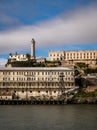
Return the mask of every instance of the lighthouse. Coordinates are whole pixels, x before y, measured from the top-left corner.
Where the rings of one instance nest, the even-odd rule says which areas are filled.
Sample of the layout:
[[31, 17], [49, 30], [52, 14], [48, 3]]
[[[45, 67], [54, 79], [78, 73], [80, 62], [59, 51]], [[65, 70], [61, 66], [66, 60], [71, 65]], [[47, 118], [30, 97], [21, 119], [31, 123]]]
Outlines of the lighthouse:
[[32, 37], [31, 44], [31, 59], [35, 59], [35, 41]]

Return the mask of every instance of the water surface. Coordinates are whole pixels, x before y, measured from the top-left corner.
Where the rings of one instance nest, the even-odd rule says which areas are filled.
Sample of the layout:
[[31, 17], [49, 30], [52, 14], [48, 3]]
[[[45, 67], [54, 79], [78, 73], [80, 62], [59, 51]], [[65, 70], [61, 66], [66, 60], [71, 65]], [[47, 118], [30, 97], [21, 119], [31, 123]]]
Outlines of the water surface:
[[7, 105], [1, 105], [0, 108], [0, 130], [96, 130], [97, 128], [97, 105]]

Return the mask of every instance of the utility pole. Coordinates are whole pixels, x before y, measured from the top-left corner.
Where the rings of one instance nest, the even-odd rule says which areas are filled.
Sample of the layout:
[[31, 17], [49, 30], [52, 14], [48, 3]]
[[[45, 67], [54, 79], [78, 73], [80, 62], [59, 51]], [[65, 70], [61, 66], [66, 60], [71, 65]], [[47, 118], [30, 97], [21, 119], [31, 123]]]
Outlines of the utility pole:
[[[62, 100], [64, 100], [66, 102], [67, 99], [67, 95], [65, 94], [65, 86], [64, 86], [64, 73], [63, 72], [60, 73], [60, 75], [59, 75], [59, 87], [60, 87], [61, 93], [60, 97], [62, 97]], [[65, 99], [65, 100], [64, 100]]]
[[62, 94], [65, 92], [64, 81], [63, 77], [64, 79], [64, 75], [62, 71], [59, 76], [59, 86]]

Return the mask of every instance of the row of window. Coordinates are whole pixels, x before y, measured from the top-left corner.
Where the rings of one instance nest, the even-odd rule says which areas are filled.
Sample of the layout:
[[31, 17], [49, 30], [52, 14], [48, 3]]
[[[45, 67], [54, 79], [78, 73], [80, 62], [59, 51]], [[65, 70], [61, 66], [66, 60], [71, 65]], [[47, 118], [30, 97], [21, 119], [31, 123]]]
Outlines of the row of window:
[[[77, 59], [96, 59], [97, 57], [95, 55], [94, 57], [92, 56], [88, 57], [90, 56], [83, 56], [85, 57], [79, 56], [81, 57], [76, 56], [78, 57], [72, 56], [74, 57], [69, 56], [71, 57], [67, 56], [66, 59], [66, 60], [70, 59], [68, 60]], [[54, 61], [59, 60], [65, 60], [65, 58], [53, 58], [52, 60]]]
[[55, 56], [60, 57], [64, 56], [64, 54], [63, 54], [51, 54], [48, 56], [53, 57], [57, 57]]
[[[11, 78], [7, 77], [9, 78], [3, 78], [3, 81], [6, 81], [4, 82], [9, 81], [60, 81], [61, 79], [62, 78], [47, 78], [49, 77], [41, 78], [34, 78], [36, 77], [30, 78]], [[70, 81], [75, 79], [71, 77], [65, 77], [67, 78], [63, 78], [64, 82], [66, 80], [70, 80]]]
[[78, 52], [79, 53], [75, 52], [77, 53], [59, 53], [61, 54], [57, 53], [49, 54], [50, 57], [56, 57], [65, 56], [65, 55], [67, 56], [72, 55], [70, 56], [81, 55], [88, 55], [95, 56], [96, 54], [96, 52], [85, 52], [87, 53], [83, 52], [84, 53]]
[[[84, 58], [91, 58], [89, 59], [94, 58], [95, 60], [96, 56], [96, 53], [94, 52], [95, 53], [90, 52], [88, 53], [66, 53], [66, 58], [65, 55], [59, 54], [51, 54], [48, 56], [53, 57], [53, 60], [62, 60], [60, 59], [63, 55], [64, 59], [68, 59], [72, 58], [76, 59], [77, 58], [78, 59], [79, 58], [83, 59], [82, 58], [86, 59]], [[55, 58], [54, 59], [54, 57], [55, 57]]]
[[[27, 91], [22, 90], [21, 92], [23, 93]], [[14, 94], [15, 93], [19, 91], [14, 90]], [[34, 92], [30, 90], [29, 92], [32, 93]], [[49, 93], [49, 91], [44, 91], [47, 93]], [[56, 91], [51, 91], [54, 93], [56, 93]], [[9, 97], [6, 96], [5, 98], [7, 99]], [[41, 93], [41, 91], [38, 91], [38, 93]], [[3, 98], [1, 95], [1, 100]], [[7, 90], [7, 92], [8, 92], [8, 91]]]
[[[0, 86], [7, 86], [5, 87], [12, 86], [26, 86], [24, 87], [29, 86], [45, 86], [43, 87], [50, 86], [60, 86], [60, 83], [57, 82], [57, 83], [50, 82], [46, 83], [29, 83], [31, 82], [27, 83], [22, 82], [18, 83], [13, 83], [15, 82], [11, 83], [6, 83], [2, 82], [4, 83], [0, 84]], [[74, 86], [74, 83], [64, 83], [64, 86]]]
[[[55, 71], [51, 72], [53, 71], [49, 72], [45, 71], [47, 72], [42, 71], [44, 72], [24, 72], [20, 71], [16, 72], [5, 71], [4, 70], [3, 75], [23, 75], [27, 76], [28, 74], [28, 76], [39, 75], [60, 75], [62, 73], [58, 72], [53, 72]], [[73, 75], [73, 72], [69, 71], [67, 72], [63, 72], [64, 75]]]
[[15, 57], [16, 58], [27, 57], [26, 55], [11, 55], [8, 57], [14, 58]]
[[80, 56], [84, 55], [85, 56], [86, 55], [87, 56], [91, 55], [89, 56], [95, 56], [96, 55], [95, 51], [94, 53], [88, 52], [90, 53], [66, 53], [66, 56], [71, 56], [80, 55]]
[[2, 99], [9, 99], [9, 97], [5, 97], [5, 98], [2, 96], [0, 98]]
[[[14, 94], [15, 93], [19, 91], [14, 90]], [[27, 91], [22, 90], [22, 94], [23, 93]], [[28, 91], [31, 93], [32, 93], [32, 91]], [[45, 91], [47, 93], [50, 91]], [[52, 91], [55, 93], [56, 93], [56, 91]], [[38, 91], [39, 94], [41, 91]]]
[[78, 57], [67, 57], [67, 59], [95, 59], [97, 57], [91, 57], [93, 56], [88, 57], [90, 56], [85, 57], [85, 56], [83, 57], [79, 56], [81, 57], [76, 56]]

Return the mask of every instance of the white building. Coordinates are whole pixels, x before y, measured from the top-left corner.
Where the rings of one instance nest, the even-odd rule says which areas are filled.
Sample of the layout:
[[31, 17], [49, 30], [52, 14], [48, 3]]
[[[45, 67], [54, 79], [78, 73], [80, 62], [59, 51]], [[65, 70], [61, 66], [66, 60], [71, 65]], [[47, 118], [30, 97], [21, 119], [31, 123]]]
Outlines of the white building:
[[9, 59], [10, 62], [21, 61], [27, 61], [28, 59], [27, 55], [25, 54], [10, 54], [8, 59]]
[[[49, 100], [52, 96], [54, 98], [52, 99], [57, 99], [59, 94], [60, 96], [64, 90], [67, 90], [75, 87], [74, 70], [73, 68], [59, 67], [47, 67], [41, 67], [27, 68], [29, 67], [23, 68], [17, 68], [11, 67], [13, 68], [0, 68], [0, 92], [2, 93], [0, 97], [1, 98], [5, 96], [7, 97], [6, 93], [10, 92], [12, 96], [13, 99], [29, 99], [29, 100], [33, 98], [38, 98], [42, 100], [44, 98], [48, 98]], [[2, 95], [4, 92], [4, 96]]]
[[36, 57], [36, 62], [39, 63], [45, 63], [46, 62], [46, 58], [42, 57], [38, 57], [37, 59]]
[[56, 60], [63, 61], [61, 60], [68, 62], [68, 61], [72, 63], [81, 62], [83, 62], [89, 64], [96, 64], [97, 54], [97, 50], [73, 50], [75, 51], [72, 50], [70, 51], [49, 51], [49, 60], [52, 61], [58, 61]]
[[65, 51], [49, 51], [49, 60], [52, 61], [60, 61], [65, 60]]

